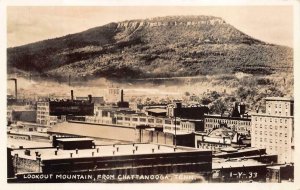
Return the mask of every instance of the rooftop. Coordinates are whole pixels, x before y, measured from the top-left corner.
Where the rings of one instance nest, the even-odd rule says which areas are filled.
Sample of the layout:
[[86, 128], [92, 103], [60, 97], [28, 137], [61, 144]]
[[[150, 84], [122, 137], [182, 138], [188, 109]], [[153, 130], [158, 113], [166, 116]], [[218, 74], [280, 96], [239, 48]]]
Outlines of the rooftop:
[[160, 113], [166, 113], [167, 112], [166, 109], [156, 108], [152, 109], [148, 109], [147, 111], [149, 112]]
[[[237, 152], [241, 152], [256, 151], [261, 151], [263, 153], [265, 149], [263, 149], [252, 147], [249, 147], [245, 148], [237, 149]], [[215, 156], [224, 155], [229, 154], [226, 152], [219, 152], [221, 153], [216, 153]]]
[[126, 144], [104, 145], [97, 146], [93, 149], [84, 149], [78, 150], [78, 154], [76, 154], [76, 150], [64, 150], [60, 149], [57, 151], [57, 155], [55, 155], [56, 148], [37, 148], [29, 149], [31, 154], [26, 156], [25, 151], [27, 149], [17, 149], [12, 151], [12, 155], [18, 154], [18, 156], [27, 159], [36, 160], [36, 152], [41, 155], [41, 159], [43, 160], [62, 159], [71, 158], [70, 154], [72, 153], [72, 158], [96, 157], [118, 156], [133, 155], [153, 154], [164, 153], [185, 152], [202, 151], [194, 148], [182, 147], [178, 147], [174, 150], [173, 146], [162, 145], [156, 144], [149, 144], [137, 143], [135, 144]]
[[76, 142], [81, 141], [92, 141], [95, 139], [89, 138], [57, 138], [57, 141], [66, 142], [71, 142], [78, 141]]
[[294, 98], [292, 97], [266, 97], [265, 100], [270, 101], [294, 101]]
[[238, 158], [234, 159], [232, 158], [230, 159], [213, 159], [212, 168], [212, 169], [227, 168], [245, 167], [256, 166], [266, 166], [266, 164], [264, 164], [255, 160], [251, 159], [244, 159]]

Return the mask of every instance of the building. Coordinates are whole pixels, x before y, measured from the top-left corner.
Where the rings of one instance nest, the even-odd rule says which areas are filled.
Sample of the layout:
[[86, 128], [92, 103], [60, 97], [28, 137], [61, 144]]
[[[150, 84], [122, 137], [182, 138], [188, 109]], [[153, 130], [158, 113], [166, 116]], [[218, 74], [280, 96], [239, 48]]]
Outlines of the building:
[[207, 133], [209, 133], [215, 129], [219, 128], [221, 125], [225, 125], [232, 130], [235, 131], [240, 134], [249, 135], [251, 134], [251, 118], [231, 117], [225, 117], [221, 115], [204, 115], [204, 131]]
[[259, 113], [257, 112], [252, 114], [251, 127], [252, 127], [251, 134], [251, 146], [261, 148], [266, 148], [267, 154], [278, 154], [278, 163], [293, 163], [294, 141], [294, 113], [293, 109], [294, 105], [294, 101], [292, 98], [278, 97], [269, 97], [265, 99], [266, 101], [266, 113]]
[[13, 107], [8, 107], [7, 112], [7, 121], [11, 123], [12, 122], [24, 121], [25, 122], [36, 122], [37, 115], [37, 111], [36, 110], [26, 106], [15, 106]]
[[110, 85], [108, 89], [108, 93], [106, 98], [106, 102], [111, 103], [115, 103], [119, 101], [120, 101], [121, 92], [119, 87], [115, 87], [112, 85]]
[[294, 165], [286, 164], [281, 165], [269, 166], [267, 168], [267, 172], [266, 181], [270, 183], [274, 183], [289, 182], [293, 182], [294, 180]]
[[37, 123], [51, 126], [56, 124], [59, 120], [63, 121], [67, 119], [67, 117], [72, 116], [89, 116], [87, 115], [93, 116], [94, 114], [94, 103], [92, 103], [92, 97], [90, 94], [87, 101], [83, 100], [74, 100], [73, 91], [72, 89], [71, 92], [71, 99], [69, 100], [55, 100], [41, 101], [37, 102]]
[[199, 119], [203, 120], [204, 116], [204, 114], [208, 114], [209, 110], [208, 107], [199, 105], [195, 105], [183, 106], [181, 102], [177, 101], [172, 104], [169, 104], [167, 107], [167, 116], [170, 117], [178, 117], [184, 119]]
[[195, 147], [201, 149], [207, 150], [211, 150], [214, 152], [219, 152], [223, 149], [225, 148], [229, 148], [233, 146], [244, 146], [242, 147], [248, 146], [244, 144], [242, 140], [244, 137], [236, 132], [225, 126], [223, 126], [223, 127], [215, 129], [208, 134], [195, 132]]
[[266, 182], [267, 164], [262, 163], [252, 159], [240, 158], [233, 158], [231, 159], [217, 159], [213, 161], [212, 168], [212, 181], [215, 182], [228, 183], [249, 182]]
[[204, 131], [208, 133], [215, 129], [219, 128], [221, 125], [225, 125], [232, 130], [237, 132], [238, 134], [249, 135], [251, 134], [251, 116], [249, 116], [246, 112], [246, 108], [244, 104], [236, 102], [231, 112], [232, 113], [227, 114], [227, 115], [223, 113], [222, 115], [211, 115], [205, 114], [204, 117]]
[[[209, 180], [211, 176], [212, 164], [212, 156], [211, 151], [204, 151], [193, 148], [176, 146], [178, 147], [158, 144], [142, 143], [119, 144], [107, 145], [94, 145], [91, 139], [83, 138], [83, 141], [79, 138], [56, 138], [58, 146], [46, 148], [20, 148], [11, 150], [9, 159], [12, 163], [14, 172], [16, 176], [16, 182], [29, 182], [24, 177], [27, 173], [42, 174], [65, 174], [90, 174], [95, 176], [104, 175], [116, 176], [114, 182], [118, 181], [118, 176], [127, 175], [151, 175], [177, 173], [190, 172], [201, 174], [205, 180]], [[51, 182], [64, 181], [55, 177], [46, 182]], [[39, 178], [32, 181], [38, 182]], [[79, 181], [78, 179], [67, 181]], [[76, 148], [76, 144], [80, 148]], [[90, 181], [93, 181], [93, 177]]]
[[[101, 105], [105, 103], [104, 98], [105, 97], [92, 97], [92, 101], [91, 102], [95, 104], [93, 105]], [[90, 100], [89, 99], [88, 95], [87, 97], [78, 97], [77, 95], [76, 100], [86, 101]]]

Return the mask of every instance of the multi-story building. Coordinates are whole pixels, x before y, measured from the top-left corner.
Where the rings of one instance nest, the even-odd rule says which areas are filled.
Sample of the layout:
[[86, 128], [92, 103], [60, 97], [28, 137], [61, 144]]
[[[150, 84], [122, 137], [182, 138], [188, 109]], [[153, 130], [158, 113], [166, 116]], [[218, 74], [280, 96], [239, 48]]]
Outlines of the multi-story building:
[[73, 95], [73, 91], [71, 91], [71, 100], [53, 100], [43, 101], [37, 102], [37, 123], [50, 126], [54, 125], [58, 122], [59, 118], [60, 120], [64, 120], [69, 116], [86, 116], [90, 115], [90, 116], [94, 115], [94, 103], [92, 103], [92, 97], [93, 96], [89, 95], [89, 99], [87, 101], [81, 100], [74, 100]]
[[[16, 175], [13, 182], [45, 182], [45, 180], [33, 180], [22, 178], [22, 174], [26, 174], [34, 172], [37, 175], [58, 174], [56, 175], [66, 174], [80, 176], [80, 174], [91, 175], [96, 175], [85, 181], [89, 182], [95, 182], [94, 180], [100, 178], [97, 176], [116, 176], [108, 182], [130, 182], [131, 180], [127, 178], [121, 179], [122, 176], [130, 176], [139, 179], [139, 176], [156, 175], [163, 175], [173, 173], [195, 173], [200, 174], [205, 181], [210, 180], [212, 168], [212, 151], [202, 150], [189, 147], [177, 146], [176, 147], [163, 144], [141, 143], [120, 144], [106, 145], [95, 145], [93, 139], [85, 138], [54, 138], [53, 147], [46, 148], [42, 147], [26, 149], [21, 148], [17, 149], [9, 150], [8, 160], [11, 176]], [[47, 182], [63, 182], [61, 179], [53, 177], [51, 180], [49, 177]], [[65, 182], [79, 181], [73, 178], [73, 180], [68, 179], [64, 181]]]
[[121, 91], [119, 87], [115, 87], [111, 85], [108, 89], [108, 93], [106, 98], [106, 102], [113, 103], [118, 103], [116, 102], [120, 101]]
[[[161, 117], [157, 117], [149, 115], [141, 114], [125, 114], [121, 113], [115, 115], [116, 119], [116, 124], [133, 127], [135, 128], [135, 127], [140, 125], [144, 125], [148, 126], [157, 130], [161, 130], [165, 132], [169, 132], [174, 133], [175, 131], [175, 125], [176, 127], [176, 132], [181, 133], [179, 132], [190, 133], [197, 131], [202, 131], [201, 126], [203, 125], [202, 120], [175, 118], [177, 119], [173, 118]], [[175, 124], [176, 121], [176, 126]]]
[[221, 124], [225, 125], [232, 130], [237, 132], [237, 133], [246, 135], [250, 134], [251, 128], [251, 118], [249, 117], [241, 118], [243, 117], [225, 117], [221, 115], [205, 115], [204, 118], [204, 131], [207, 133], [209, 133], [215, 129], [219, 128]]
[[252, 114], [252, 120], [251, 143], [252, 147], [262, 148], [266, 148], [267, 154], [278, 154], [278, 163], [282, 163], [286, 162], [289, 163], [293, 162], [294, 140], [294, 114], [293, 109], [294, 105], [294, 101], [292, 98], [278, 97], [269, 97], [265, 99], [266, 101], [266, 113], [256, 113]]
[[251, 119], [247, 112], [246, 113], [246, 108], [245, 104], [236, 102], [233, 107], [231, 112], [227, 114], [222, 113], [222, 115], [204, 115], [204, 132], [209, 133], [215, 129], [219, 129], [221, 125], [231, 129], [239, 134], [246, 135], [250, 135], [251, 129]]

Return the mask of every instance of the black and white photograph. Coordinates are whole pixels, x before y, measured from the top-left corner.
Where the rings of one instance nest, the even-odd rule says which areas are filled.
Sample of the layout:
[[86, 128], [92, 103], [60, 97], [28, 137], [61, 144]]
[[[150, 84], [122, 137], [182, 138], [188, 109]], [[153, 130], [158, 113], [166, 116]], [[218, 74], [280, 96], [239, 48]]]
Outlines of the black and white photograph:
[[236, 5], [154, 6], [131, 5], [127, 6], [75, 6], [65, 5], [55, 6], [11, 5], [6, 7], [6, 63], [6, 80], [5, 99], [6, 104], [5, 141], [7, 177], [7, 184], [34, 183], [124, 183], [128, 184], [157, 183], [251, 183], [294, 184], [295, 144], [295, 109], [294, 103], [295, 17], [293, 3], [292, 4]]

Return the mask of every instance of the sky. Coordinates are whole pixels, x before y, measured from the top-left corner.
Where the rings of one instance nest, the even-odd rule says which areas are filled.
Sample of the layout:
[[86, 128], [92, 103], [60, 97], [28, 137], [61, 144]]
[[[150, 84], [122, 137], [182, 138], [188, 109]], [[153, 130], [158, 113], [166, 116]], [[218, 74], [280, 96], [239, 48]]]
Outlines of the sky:
[[184, 15], [208, 15], [222, 17], [228, 23], [245, 33], [253, 37], [266, 42], [286, 46], [293, 47], [293, 6], [281, 6], [196, 6], [192, 7], [184, 6], [174, 6], [170, 7], [164, 6], [141, 6], [135, 7], [131, 6], [115, 7], [111, 6], [103, 7], [58, 7], [40, 7], [36, 6], [28, 7], [14, 7], [12, 6], [7, 8], [7, 42], [8, 47], [14, 47], [42, 40], [49, 39], [83, 31], [93, 27], [101, 26], [108, 23], [134, 19], [143, 19], [163, 16]]

